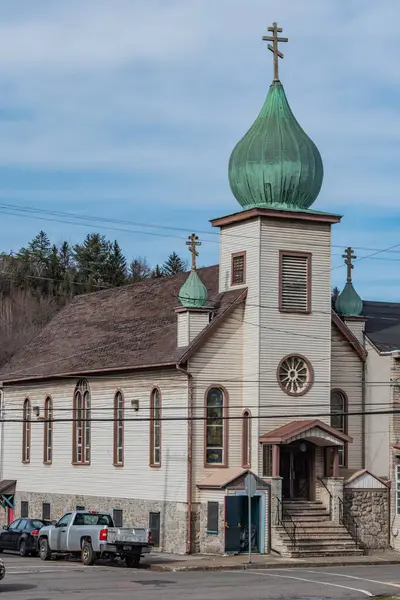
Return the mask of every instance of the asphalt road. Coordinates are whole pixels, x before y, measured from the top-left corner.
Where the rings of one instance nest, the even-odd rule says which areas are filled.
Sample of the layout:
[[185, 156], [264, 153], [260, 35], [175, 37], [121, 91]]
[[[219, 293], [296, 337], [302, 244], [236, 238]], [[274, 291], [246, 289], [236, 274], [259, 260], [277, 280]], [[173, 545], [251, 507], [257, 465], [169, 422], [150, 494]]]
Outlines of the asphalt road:
[[231, 572], [194, 572], [160, 573], [142, 569], [128, 569], [122, 566], [100, 565], [84, 568], [80, 563], [61, 560], [45, 563], [36, 558], [22, 558], [9, 554], [3, 554], [7, 571], [5, 579], [0, 582], [0, 600], [29, 600], [98, 600], [267, 600], [287, 600], [336, 599], [357, 600], [377, 595], [400, 596], [400, 566], [371, 566], [338, 568], [283, 569]]

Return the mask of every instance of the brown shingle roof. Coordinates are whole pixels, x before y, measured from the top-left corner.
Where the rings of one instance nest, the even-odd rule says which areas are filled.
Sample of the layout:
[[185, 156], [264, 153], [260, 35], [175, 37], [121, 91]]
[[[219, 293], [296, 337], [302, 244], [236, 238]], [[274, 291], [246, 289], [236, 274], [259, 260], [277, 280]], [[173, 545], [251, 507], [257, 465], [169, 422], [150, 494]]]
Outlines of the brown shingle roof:
[[318, 428], [326, 432], [344, 442], [353, 442], [352, 438], [341, 432], [321, 421], [317, 419], [305, 420], [293, 421], [276, 429], [266, 433], [260, 437], [260, 442], [265, 443], [274, 443], [278, 444], [287, 442], [296, 435], [303, 433], [314, 428]]
[[[178, 293], [187, 273], [167, 278], [153, 279], [130, 285], [76, 297], [69, 305], [62, 309], [32, 342], [13, 357], [3, 369], [0, 378], [3, 382], [102, 371], [174, 364], [189, 348], [177, 348], [177, 316], [174, 309], [179, 305]], [[219, 266], [199, 269], [199, 275], [208, 289], [209, 305], [215, 306], [217, 313], [221, 314], [244, 293], [241, 289], [218, 295]]]

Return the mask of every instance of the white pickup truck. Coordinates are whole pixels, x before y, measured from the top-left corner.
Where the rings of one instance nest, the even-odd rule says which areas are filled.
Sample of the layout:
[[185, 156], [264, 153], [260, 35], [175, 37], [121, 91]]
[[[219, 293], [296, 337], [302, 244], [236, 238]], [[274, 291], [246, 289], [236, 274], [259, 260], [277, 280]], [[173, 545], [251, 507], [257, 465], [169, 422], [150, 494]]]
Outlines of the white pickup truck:
[[142, 555], [150, 553], [151, 549], [151, 533], [148, 529], [142, 528], [115, 527], [111, 516], [106, 513], [81, 510], [67, 513], [54, 525], [44, 527], [40, 529], [38, 544], [39, 548], [39, 555], [42, 560], [49, 560], [53, 554], [67, 554], [80, 555], [83, 564], [92, 565], [99, 558], [114, 558], [118, 556], [125, 559], [126, 566], [131, 567], [138, 566]]

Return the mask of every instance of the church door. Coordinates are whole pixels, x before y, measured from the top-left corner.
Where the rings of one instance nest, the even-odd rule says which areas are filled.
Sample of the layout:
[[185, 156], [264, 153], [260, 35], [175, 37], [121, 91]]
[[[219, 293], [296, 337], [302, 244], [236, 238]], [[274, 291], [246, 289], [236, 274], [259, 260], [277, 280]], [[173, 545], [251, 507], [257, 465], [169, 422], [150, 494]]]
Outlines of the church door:
[[282, 487], [283, 500], [310, 500], [312, 496], [312, 488], [314, 464], [314, 449], [313, 445], [305, 442], [295, 442], [281, 448], [280, 463], [281, 467]]

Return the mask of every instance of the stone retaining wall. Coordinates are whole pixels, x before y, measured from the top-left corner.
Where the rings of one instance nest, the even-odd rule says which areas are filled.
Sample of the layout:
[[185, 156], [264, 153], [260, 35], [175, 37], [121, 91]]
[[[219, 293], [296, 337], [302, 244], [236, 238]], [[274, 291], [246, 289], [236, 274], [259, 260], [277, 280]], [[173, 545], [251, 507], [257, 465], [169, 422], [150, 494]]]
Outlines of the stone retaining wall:
[[21, 501], [28, 501], [29, 517], [42, 518], [42, 503], [51, 503], [51, 519], [57, 520], [65, 513], [76, 509], [77, 506], [83, 506], [88, 510], [106, 511], [112, 514], [113, 509], [123, 509], [123, 526], [149, 527], [149, 512], [160, 512], [160, 545], [159, 550], [172, 553], [185, 554], [186, 550], [187, 520], [187, 507], [185, 503], [130, 499], [74, 495], [52, 494], [45, 494], [26, 492], [15, 493], [15, 518], [20, 518]]
[[389, 496], [388, 489], [366, 490], [344, 489], [344, 511], [350, 515], [355, 517], [359, 526], [358, 533], [361, 546], [366, 549], [384, 549], [389, 547]]

